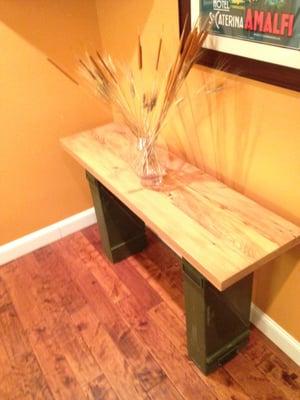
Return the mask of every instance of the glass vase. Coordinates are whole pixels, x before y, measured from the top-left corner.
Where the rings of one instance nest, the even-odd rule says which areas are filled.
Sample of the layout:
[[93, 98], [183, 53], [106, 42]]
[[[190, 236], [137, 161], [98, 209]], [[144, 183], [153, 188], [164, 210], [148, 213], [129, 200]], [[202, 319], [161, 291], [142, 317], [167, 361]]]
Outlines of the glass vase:
[[163, 177], [165, 173], [165, 169], [160, 162], [156, 144], [152, 142], [149, 137], [138, 137], [136, 143], [136, 147], [134, 165], [134, 169], [139, 177], [143, 186], [151, 188], [158, 188], [162, 185], [163, 181]]

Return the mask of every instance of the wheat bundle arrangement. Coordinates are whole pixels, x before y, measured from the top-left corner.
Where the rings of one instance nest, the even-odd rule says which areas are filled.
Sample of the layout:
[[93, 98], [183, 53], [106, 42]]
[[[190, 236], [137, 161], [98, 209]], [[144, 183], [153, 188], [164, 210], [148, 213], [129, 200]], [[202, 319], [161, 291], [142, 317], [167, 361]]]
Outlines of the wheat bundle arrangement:
[[143, 49], [139, 37], [138, 44], [138, 69], [136, 73], [129, 69], [116, 63], [109, 57], [104, 57], [97, 52], [95, 56], [88, 54], [85, 60], [80, 60], [80, 71], [88, 80], [90, 85], [103, 100], [120, 114], [125, 124], [137, 138], [144, 137], [148, 138], [149, 147], [154, 144], [165, 121], [170, 108], [181, 100], [176, 98], [180, 89], [195, 62], [201, 57], [202, 47], [210, 28], [210, 23], [207, 18], [205, 21], [199, 19], [190, 31], [186, 34], [186, 22], [181, 36], [175, 58], [171, 64], [166, 74], [158, 74], [162, 47], [162, 39], [159, 40], [156, 57], [153, 66], [153, 72], [152, 87], [148, 90], [144, 89], [142, 76], [144, 68], [143, 63]]

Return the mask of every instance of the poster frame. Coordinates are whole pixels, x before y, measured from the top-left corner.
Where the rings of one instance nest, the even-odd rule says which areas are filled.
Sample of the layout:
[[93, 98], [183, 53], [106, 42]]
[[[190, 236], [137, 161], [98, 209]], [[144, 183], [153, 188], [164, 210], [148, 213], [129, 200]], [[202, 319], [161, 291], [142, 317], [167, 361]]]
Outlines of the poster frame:
[[[233, 54], [228, 52], [205, 48], [198, 63], [209, 67], [216, 68], [220, 65], [224, 65], [226, 72], [232, 73], [244, 77], [256, 80], [300, 92], [300, 64], [298, 69], [287, 66], [277, 64], [273, 62], [262, 61], [248, 56], [244, 57], [237, 54]], [[178, 0], [179, 12], [179, 21], [180, 35], [186, 21], [187, 31], [191, 29], [191, 6], [192, 0]], [[231, 40], [236, 40], [239, 47], [243, 45], [244, 40], [234, 38]], [[270, 48], [275, 47], [278, 52], [278, 47], [269, 45]], [[285, 52], [288, 48], [284, 48]]]

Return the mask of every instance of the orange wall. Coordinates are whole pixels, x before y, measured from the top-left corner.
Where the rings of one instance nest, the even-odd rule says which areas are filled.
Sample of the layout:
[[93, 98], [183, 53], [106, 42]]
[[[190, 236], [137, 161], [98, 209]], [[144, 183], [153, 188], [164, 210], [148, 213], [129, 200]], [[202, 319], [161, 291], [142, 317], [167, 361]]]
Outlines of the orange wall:
[[[199, 67], [194, 68], [184, 91], [186, 102], [170, 116], [168, 126], [163, 133], [172, 149], [192, 162], [204, 167], [208, 171], [260, 203], [294, 222], [300, 225], [300, 187], [299, 183], [300, 171], [300, 97], [298, 93], [249, 80], [224, 74], [212, 74], [212, 70]], [[177, 0], [146, 0], [142, 2], [117, 0], [111, 8], [111, 1], [97, 0], [97, 5], [102, 44], [105, 49], [114, 56], [136, 65], [136, 55], [135, 48], [137, 35], [141, 32], [144, 52], [147, 52], [148, 62], [152, 61], [162, 29], [164, 33], [163, 61], [165, 64], [176, 49], [175, 45], [178, 32], [177, 9]], [[255, 274], [254, 302], [291, 334], [300, 341], [300, 296], [299, 292], [300, 276], [300, 251], [298, 247], [264, 267]], [[205, 84], [212, 90], [222, 84], [223, 90], [206, 94], [203, 90], [196, 97], [195, 92]]]
[[[178, 37], [177, 0], [125, 0], [73, 0], [69, 2], [58, 0], [27, 0], [26, 7], [21, 7], [18, 0], [0, 2], [0, 35], [2, 55], [0, 66], [1, 85], [0, 100], [1, 107], [0, 130], [0, 245], [92, 206], [83, 172], [58, 146], [59, 137], [100, 124], [109, 119], [99, 102], [55, 69], [45, 58], [51, 58], [73, 75], [77, 56], [84, 53], [85, 47], [91, 50], [102, 47], [114, 56], [136, 64], [136, 37], [141, 33], [147, 63], [151, 63], [162, 29], [164, 39], [161, 61], [164, 65], [176, 50], [175, 44]], [[300, 225], [300, 156], [300, 131], [299, 94], [286, 90], [224, 74], [217, 75], [204, 68], [195, 67], [185, 88], [186, 101], [169, 119], [169, 124], [163, 133], [171, 148], [274, 211]], [[296, 338], [300, 340], [299, 307], [300, 251], [298, 247], [264, 267], [255, 276], [254, 302]], [[195, 96], [195, 90], [203, 86], [203, 81], [213, 89], [218, 85], [223, 85], [225, 90]]]
[[11, 0], [0, 4], [0, 38], [2, 55], [0, 65], [1, 86], [0, 97], [1, 110], [0, 127], [0, 245], [55, 222], [91, 206], [91, 200], [82, 170], [59, 147], [59, 138], [104, 122], [108, 117], [103, 111], [99, 102], [63, 75], [46, 60], [48, 56], [73, 74], [77, 56], [83, 54], [86, 46], [91, 49], [100, 47], [97, 14], [94, 1], [79, 1], [65, 2], [57, 0], [45, 1], [28, 0], [23, 8], [18, 0]]

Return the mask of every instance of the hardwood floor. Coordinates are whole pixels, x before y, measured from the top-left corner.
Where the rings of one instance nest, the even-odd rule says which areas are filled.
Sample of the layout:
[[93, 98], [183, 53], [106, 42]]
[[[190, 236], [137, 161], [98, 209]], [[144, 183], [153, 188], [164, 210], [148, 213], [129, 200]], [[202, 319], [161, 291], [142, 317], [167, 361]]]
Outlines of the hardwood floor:
[[92, 226], [23, 257], [0, 268], [0, 400], [54, 399], [67, 400], [126, 400], [130, 399], [175, 400], [191, 399], [196, 400], [250, 400], [295, 400], [300, 399], [300, 368], [257, 330], [253, 328], [250, 342], [246, 349], [223, 367], [206, 377], [187, 359], [181, 273], [179, 261], [159, 240], [149, 233], [149, 245], [145, 251], [120, 263], [112, 265], [105, 259], [100, 247], [100, 241], [96, 226]]

